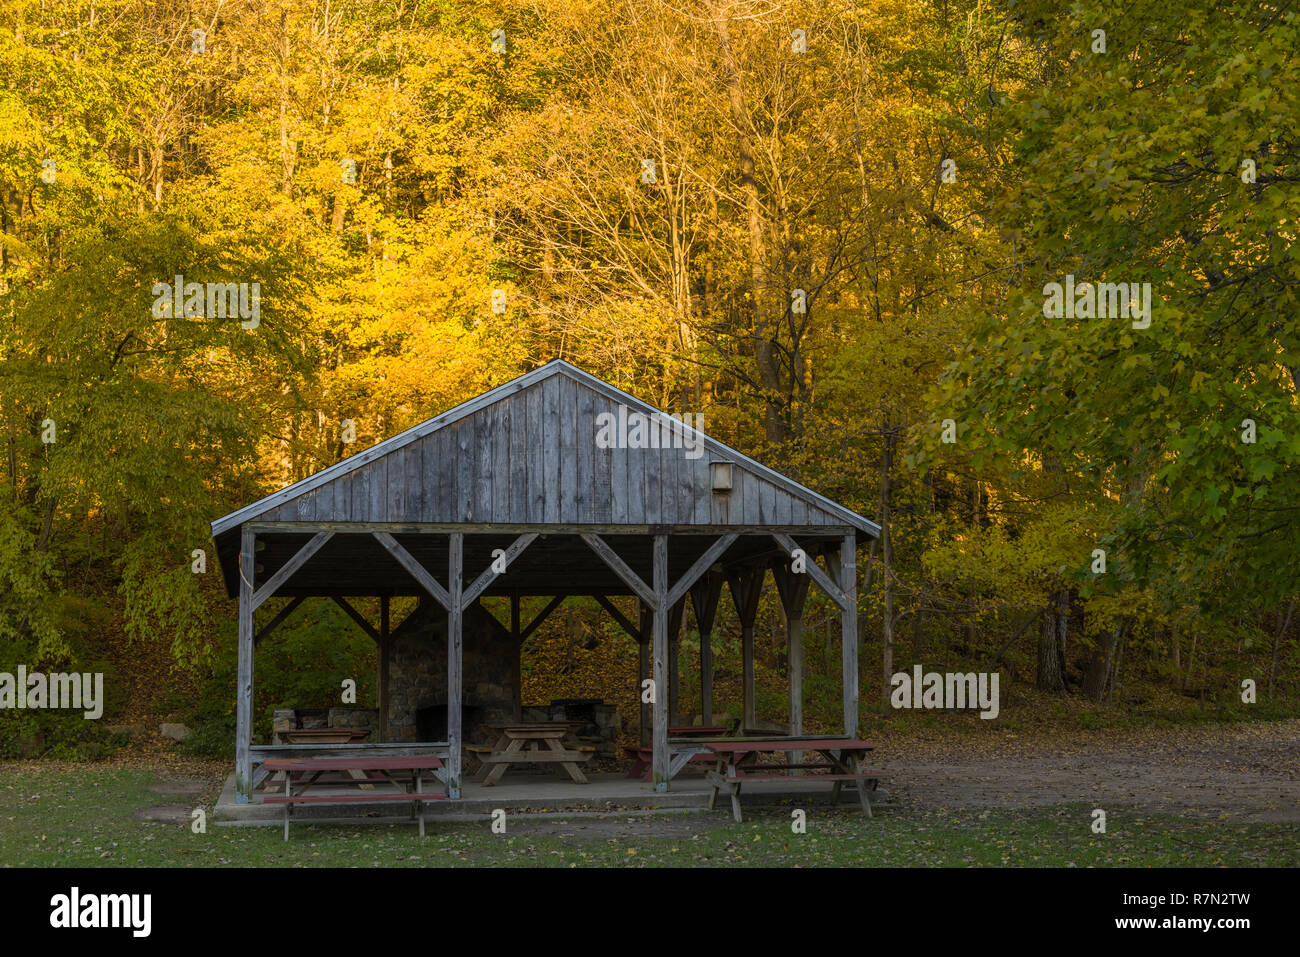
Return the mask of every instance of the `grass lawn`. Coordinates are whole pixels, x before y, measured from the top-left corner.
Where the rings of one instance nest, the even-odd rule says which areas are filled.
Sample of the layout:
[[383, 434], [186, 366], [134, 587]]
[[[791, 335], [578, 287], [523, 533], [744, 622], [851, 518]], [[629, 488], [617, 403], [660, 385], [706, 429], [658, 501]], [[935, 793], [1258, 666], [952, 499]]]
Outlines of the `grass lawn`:
[[[137, 820], [137, 810], [175, 801], [147, 789], [156, 776], [150, 771], [88, 767], [69, 770], [23, 770], [7, 773], [0, 789], [0, 866], [520, 866], [524, 867], [647, 866], [1298, 866], [1300, 857], [1294, 824], [1248, 824], [1108, 809], [1107, 834], [1091, 833], [1091, 808], [1076, 804], [1046, 809], [926, 812], [887, 808], [871, 821], [850, 809], [809, 808], [807, 834], [792, 834], [790, 812], [773, 808], [748, 814], [744, 824], [732, 824], [729, 814], [631, 815], [627, 818], [509, 819], [507, 835], [492, 834], [486, 817], [482, 823], [429, 822], [427, 837], [421, 842], [413, 825], [294, 825], [287, 845], [279, 827], [224, 827], [209, 823], [206, 834], [193, 834], [189, 825]], [[192, 804], [211, 810], [211, 796]]]

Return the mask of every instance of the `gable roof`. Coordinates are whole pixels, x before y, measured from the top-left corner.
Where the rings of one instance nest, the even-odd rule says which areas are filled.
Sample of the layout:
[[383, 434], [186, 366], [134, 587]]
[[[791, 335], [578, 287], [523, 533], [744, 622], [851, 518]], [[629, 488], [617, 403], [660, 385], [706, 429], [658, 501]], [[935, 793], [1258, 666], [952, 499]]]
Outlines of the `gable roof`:
[[[530, 390], [556, 377], [565, 377], [614, 403], [648, 416], [665, 416], [660, 410], [563, 360], [556, 359], [537, 369], [520, 376], [278, 491], [211, 522], [212, 535], [216, 537], [355, 472], [381, 459], [482, 412], [497, 403]], [[880, 532], [877, 524], [695, 429], [680, 425], [690, 442], [702, 442], [704, 450], [711, 458], [730, 461], [759, 479], [837, 520], [875, 538]]]

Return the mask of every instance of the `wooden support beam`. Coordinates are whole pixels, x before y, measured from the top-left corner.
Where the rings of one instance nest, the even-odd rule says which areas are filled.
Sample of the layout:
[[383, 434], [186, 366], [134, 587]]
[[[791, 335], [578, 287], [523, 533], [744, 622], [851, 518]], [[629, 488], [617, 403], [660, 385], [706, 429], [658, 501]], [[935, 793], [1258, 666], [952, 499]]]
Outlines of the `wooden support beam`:
[[[785, 615], [789, 682], [789, 713], [790, 733], [796, 737], [803, 733], [802, 715], [803, 691], [803, 634], [804, 628], [803, 613], [810, 583], [810, 576], [793, 573], [788, 565], [773, 565], [773, 575]], [[802, 752], [790, 752], [789, 761], [794, 764], [802, 763]]]
[[859, 696], [858, 679], [858, 653], [856, 566], [856, 537], [852, 534], [846, 534], [842, 541], [839, 558], [839, 583], [846, 600], [841, 616], [844, 729], [848, 737], [856, 737], [858, 729]]
[[301, 597], [295, 597], [288, 602], [268, 623], [256, 632], [253, 640], [255, 647], [264, 637], [269, 634], [291, 614], [305, 599]]
[[840, 582], [842, 572], [838, 547], [834, 552], [829, 552], [823, 551], [822, 556], [826, 563], [828, 575], [836, 582]]
[[[581, 538], [606, 564], [626, 584], [644, 601], [648, 603], [652, 609], [657, 609], [658, 598], [653, 588], [647, 585], [617, 554], [614, 550], [597, 535], [589, 533], [582, 533]], [[660, 538], [664, 538], [666, 547], [666, 536], [655, 536], [656, 542]], [[665, 596], [668, 591], [665, 586]]]
[[639, 642], [643, 640], [643, 636], [639, 627], [635, 625], [604, 595], [596, 595], [595, 599], [633, 639]]
[[568, 595], [561, 594], [553, 597], [522, 631], [520, 637], [520, 642], [526, 640], [551, 614], [563, 601]]
[[653, 677], [655, 692], [653, 710], [652, 759], [652, 780], [655, 791], [666, 791], [669, 787], [668, 717], [667, 685], [669, 613], [668, 594], [668, 536], [660, 534], [654, 536], [653, 557]]
[[792, 572], [789, 562], [781, 564], [775, 564], [772, 568], [773, 579], [784, 611], [788, 614], [801, 611], [805, 603], [811, 580], [810, 576]]
[[382, 645], [380, 630], [376, 630], [354, 606], [340, 595], [330, 596], [334, 602], [369, 636], [379, 645]]
[[754, 626], [766, 570], [762, 565], [746, 569], [739, 569], [728, 572], [728, 583], [740, 620], [742, 635], [743, 700], [743, 727], [752, 727], [755, 719], [754, 636]]
[[515, 652], [512, 677], [514, 685], [513, 704], [513, 717], [516, 722], [522, 721], [522, 646], [521, 623], [521, 599], [519, 593], [515, 593], [510, 596], [511, 624], [510, 631]]
[[[444, 609], [451, 610], [449, 593], [436, 580], [391, 534], [385, 531], [374, 531], [373, 535], [416, 580]], [[458, 613], [464, 609], [458, 608]]]
[[716, 613], [725, 579], [725, 575], [720, 569], [711, 571], [694, 585], [689, 593], [698, 628], [703, 633], [712, 633], [716, 619]]
[[254, 611], [307, 562], [335, 533], [331, 531], [321, 531], [315, 535], [278, 570], [262, 587], [258, 588], [252, 598], [252, 607]]
[[461, 793], [463, 732], [462, 723], [462, 701], [463, 607], [462, 599], [464, 534], [454, 532], [450, 537], [447, 600], [445, 606], [448, 610], [447, 651], [448, 683], [447, 703], [448, 755], [446, 766], [446, 785], [448, 798], [459, 798]]
[[639, 738], [641, 747], [649, 747], [651, 740], [651, 707], [644, 699], [645, 682], [650, 676], [650, 650], [653, 638], [653, 610], [643, 602], [638, 602], [641, 638], [639, 645], [639, 664], [637, 692], [640, 702]]
[[[815, 556], [805, 549], [806, 561], [806, 572], [842, 611], [846, 607], [847, 599], [843, 591], [816, 563]], [[787, 557], [791, 557], [796, 549], [800, 549], [796, 542], [789, 536], [782, 533], [774, 533], [773, 537], [786, 551]]]
[[387, 743], [389, 724], [389, 686], [391, 631], [390, 612], [390, 599], [387, 595], [380, 598], [381, 608], [379, 636], [379, 735], [381, 742]]
[[[463, 599], [462, 610], [467, 609], [502, 573], [495, 570], [496, 560], [494, 559], [487, 569], [463, 592]], [[510, 564], [538, 537], [537, 533], [528, 533], [518, 537], [505, 551], [504, 558], [507, 569]]]
[[720, 571], [710, 571], [692, 587], [690, 594], [700, 638], [701, 707], [703, 725], [711, 725], [713, 720], [712, 701], [712, 689], [713, 667], [711, 647], [711, 637], [724, 578]]
[[236, 804], [246, 804], [250, 802], [253, 784], [251, 753], [253, 694], [254, 609], [255, 555], [255, 537], [248, 525], [241, 528], [241, 547], [239, 559], [240, 588], [239, 595], [236, 701]]
[[680, 701], [680, 671], [679, 666], [680, 634], [685, 611], [685, 598], [670, 606], [669, 619], [669, 686], [668, 709], [669, 725], [682, 724], [679, 705]]
[[669, 591], [668, 605], [675, 605], [685, 596], [687, 592], [718, 560], [738, 537], [734, 532], [721, 537], [707, 549]]

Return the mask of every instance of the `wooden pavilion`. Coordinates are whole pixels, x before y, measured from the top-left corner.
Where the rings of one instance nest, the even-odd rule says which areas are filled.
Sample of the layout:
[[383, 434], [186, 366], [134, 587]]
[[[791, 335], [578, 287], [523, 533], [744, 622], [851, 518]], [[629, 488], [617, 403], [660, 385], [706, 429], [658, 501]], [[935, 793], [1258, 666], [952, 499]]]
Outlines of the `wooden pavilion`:
[[[772, 573], [788, 622], [791, 733], [802, 732], [802, 611], [810, 580], [828, 595], [841, 612], [844, 734], [856, 735], [858, 707], [856, 547], [880, 530], [874, 523], [562, 360], [553, 361], [211, 523], [228, 594], [239, 599], [236, 768], [237, 802], [248, 803], [253, 787], [253, 658], [256, 643], [308, 597], [337, 601], [379, 643], [381, 715], [385, 713], [390, 598], [426, 595], [446, 612], [446, 780], [449, 797], [460, 796], [462, 756], [462, 623], [467, 610], [486, 595], [511, 598], [513, 637], [517, 643], [568, 595], [592, 595], [640, 645], [642, 678], [653, 677], [656, 705], [642, 705], [642, 727], [650, 726], [655, 789], [669, 788], [669, 715], [675, 704], [677, 663], [669, 658], [687, 599], [692, 601], [701, 636], [702, 711], [707, 725], [713, 712], [710, 636], [723, 584], [728, 585], [742, 625], [745, 720], [754, 718], [754, 622], [766, 573]], [[536, 620], [521, 629], [518, 599], [529, 595], [553, 598]], [[348, 600], [357, 597], [381, 598], [381, 623], [375, 629]], [[273, 595], [290, 600], [260, 631], [253, 625], [256, 611]], [[639, 600], [640, 622], [633, 622], [609, 599], [629, 595]], [[659, 429], [626, 429], [628, 420], [659, 423]]]

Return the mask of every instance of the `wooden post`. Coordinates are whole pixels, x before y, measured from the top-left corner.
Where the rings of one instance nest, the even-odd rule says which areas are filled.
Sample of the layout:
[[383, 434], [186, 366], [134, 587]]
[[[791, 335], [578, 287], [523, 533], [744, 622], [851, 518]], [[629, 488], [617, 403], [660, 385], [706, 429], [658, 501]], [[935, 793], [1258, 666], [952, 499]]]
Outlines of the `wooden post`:
[[520, 595], [514, 592], [510, 597], [511, 609], [511, 635], [515, 649], [513, 676], [514, 684], [514, 718], [516, 722], [522, 721], [522, 651]]
[[691, 598], [701, 642], [700, 653], [701, 699], [702, 723], [707, 726], [713, 723], [712, 701], [712, 689], [713, 667], [711, 648], [711, 637], [724, 576], [715, 571], [711, 571], [691, 589]]
[[[802, 693], [803, 653], [802, 642], [804, 626], [803, 613], [811, 577], [807, 574], [794, 573], [789, 565], [774, 565], [772, 571], [785, 616], [786, 626], [789, 684], [789, 711], [790, 733], [795, 736], [802, 735]], [[789, 762], [796, 764], [802, 760], [802, 752], [789, 752]]]
[[[803, 731], [802, 717], [803, 669], [803, 609], [802, 605], [786, 613], [789, 686], [789, 711], [790, 733], [794, 736], [801, 736]], [[801, 759], [801, 755], [796, 751], [792, 756], [796, 764]]]
[[754, 648], [754, 625], [751, 618], [742, 624], [743, 705], [743, 727], [752, 729], [756, 720]]
[[669, 614], [669, 688], [668, 707], [669, 725], [685, 724], [680, 717], [680, 679], [679, 658], [681, 630], [685, 609], [685, 598], [673, 607]]
[[379, 739], [387, 744], [389, 733], [389, 677], [390, 655], [390, 596], [381, 596], [380, 637], [379, 654], [380, 658], [379, 677]]
[[255, 580], [255, 535], [247, 525], [241, 529], [241, 548], [239, 560], [240, 585], [239, 601], [237, 663], [236, 754], [236, 804], [250, 803], [252, 790], [251, 740], [252, 736], [254, 615], [253, 600]]
[[742, 650], [744, 695], [742, 728], [751, 728], [755, 721], [754, 642], [754, 626], [766, 568], [756, 567], [729, 576], [729, 584], [740, 621], [742, 632]]
[[641, 601], [639, 621], [641, 637], [639, 644], [639, 667], [637, 693], [640, 700], [640, 723], [639, 727], [640, 743], [642, 747], [650, 747], [651, 733], [651, 707], [643, 699], [644, 683], [649, 677], [650, 665], [649, 656], [653, 633], [653, 613], [645, 603]]
[[840, 552], [840, 574], [838, 584], [846, 600], [841, 612], [844, 726], [846, 736], [855, 737], [858, 731], [858, 697], [857, 595], [856, 580], [856, 541], [855, 534], [851, 532], [843, 537]]
[[447, 709], [448, 745], [449, 752], [446, 768], [446, 783], [448, 798], [460, 798], [461, 790], [462, 747], [462, 662], [463, 640], [462, 632], [463, 614], [462, 600], [463, 586], [463, 557], [464, 533], [452, 533], [449, 537], [448, 611], [447, 656], [448, 678]]
[[654, 539], [653, 562], [653, 588], [656, 604], [653, 613], [653, 675], [655, 694], [653, 710], [652, 778], [655, 791], [667, 791], [669, 786], [668, 717], [668, 640], [670, 608], [668, 604], [668, 539], [666, 535], [655, 535]]
[[701, 672], [701, 702], [702, 724], [708, 726], [712, 724], [712, 666], [711, 643], [711, 631], [701, 630], [700, 666]]

